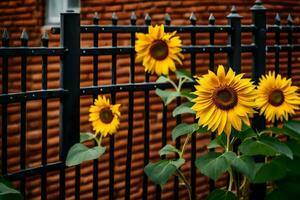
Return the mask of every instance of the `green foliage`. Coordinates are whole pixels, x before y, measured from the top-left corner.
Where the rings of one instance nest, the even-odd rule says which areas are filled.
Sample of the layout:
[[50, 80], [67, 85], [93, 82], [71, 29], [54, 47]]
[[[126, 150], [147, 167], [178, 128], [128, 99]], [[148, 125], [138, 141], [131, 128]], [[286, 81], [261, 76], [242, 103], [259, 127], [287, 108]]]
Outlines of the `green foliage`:
[[196, 95], [194, 94], [189, 90], [182, 90], [181, 92], [181, 96], [186, 98], [190, 101], [192, 101], [195, 97], [196, 99]]
[[221, 133], [223, 134], [219, 135], [208, 144], [207, 148], [214, 148], [221, 147], [225, 148], [226, 146], [226, 140], [227, 138], [225, 133]]
[[104, 154], [106, 148], [101, 146], [97, 146], [90, 148], [89, 148], [84, 145], [80, 143], [75, 143], [70, 149], [67, 156], [66, 161], [66, 165], [68, 166], [72, 166], [80, 164], [85, 161], [92, 160], [93, 160], [100, 157], [100, 156]]
[[172, 102], [175, 98], [180, 96], [182, 94], [178, 93], [180, 92], [167, 90], [162, 90], [158, 88], [158, 89], [155, 90], [156, 93], [161, 99], [164, 103], [166, 105], [167, 105]]
[[171, 176], [175, 174], [176, 170], [180, 168], [185, 162], [185, 160], [181, 158], [180, 158], [176, 160], [160, 160], [159, 162], [155, 163], [149, 163], [144, 169], [145, 172], [148, 177], [155, 183], [159, 185], [162, 189], [166, 183]]
[[218, 189], [216, 189], [208, 195], [207, 200], [238, 200], [237, 196], [233, 193], [232, 192]]
[[195, 132], [199, 129], [199, 127], [197, 123], [192, 124], [180, 123], [182, 124], [178, 124], [172, 131], [172, 139], [174, 140], [179, 137], [183, 135], [191, 134]]
[[195, 104], [191, 102], [185, 102], [174, 109], [172, 114], [174, 118], [175, 117], [178, 115], [185, 114], [189, 113], [187, 114], [195, 114], [195, 111], [190, 108]]
[[257, 137], [257, 135], [255, 131], [250, 127], [247, 126], [243, 124], [243, 126], [242, 131], [238, 132], [239, 131], [234, 130], [232, 134], [233, 136], [238, 138], [242, 140], [242, 141], [249, 138], [256, 137]]
[[21, 193], [13, 187], [11, 183], [7, 181], [2, 178], [0, 178], [0, 200], [21, 200], [23, 199]]
[[186, 79], [190, 81], [194, 81], [192, 77], [191, 78], [191, 73], [183, 69], [177, 69], [175, 72], [177, 79], [185, 78]]
[[226, 170], [228, 170], [231, 164], [231, 160], [236, 156], [233, 152], [218, 153], [216, 152], [209, 152], [196, 159], [195, 164], [198, 169], [205, 175], [211, 178], [216, 181]]
[[236, 156], [231, 161], [231, 166], [237, 171], [246, 176], [250, 179], [254, 177], [254, 170], [255, 164], [254, 160], [251, 156], [241, 155], [243, 156], [238, 156], [234, 155]]
[[159, 76], [159, 78], [155, 81], [158, 83], [165, 83], [169, 81], [168, 78], [167, 78], [164, 76]]
[[292, 138], [299, 140], [300, 140], [300, 121], [290, 120], [291, 121], [287, 121], [284, 125], [285, 130], [285, 134], [291, 137]]
[[264, 136], [262, 136], [258, 138], [259, 139], [253, 138], [247, 139], [244, 141], [242, 143], [239, 147], [240, 152], [241, 152], [246, 155], [252, 156], [257, 155], [274, 156], [282, 154], [292, 159], [293, 157], [292, 151], [290, 149], [287, 145], [279, 141], [278, 139], [270, 137]]
[[300, 140], [297, 140], [289, 139], [286, 143], [288, 147], [292, 150], [294, 156], [296, 156], [300, 157]]
[[178, 153], [176, 154], [180, 155], [180, 150], [179, 150], [173, 146], [169, 144], [165, 145], [159, 152], [160, 157], [161, 156], [170, 154], [174, 153]]
[[83, 133], [80, 133], [80, 143], [81, 143], [91, 140], [95, 138], [95, 135], [91, 133], [87, 132]]
[[257, 183], [264, 183], [264, 182], [277, 180], [283, 178], [286, 174], [286, 170], [285, 165], [284, 165], [276, 160], [277, 159], [274, 159], [269, 162], [265, 163], [257, 163], [255, 166], [255, 176], [252, 182]]

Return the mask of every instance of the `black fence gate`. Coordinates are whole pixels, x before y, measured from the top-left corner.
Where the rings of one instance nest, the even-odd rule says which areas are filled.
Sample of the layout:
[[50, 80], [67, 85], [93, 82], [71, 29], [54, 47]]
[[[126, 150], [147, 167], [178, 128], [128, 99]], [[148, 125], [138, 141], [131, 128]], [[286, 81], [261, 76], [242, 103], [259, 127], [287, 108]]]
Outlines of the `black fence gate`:
[[[149, 161], [149, 91], [158, 88], [170, 88], [170, 84], [149, 82], [149, 75], [145, 73], [145, 83], [135, 83], [135, 32], [147, 32], [152, 19], [147, 14], [145, 18], [145, 25], [136, 25], [136, 16], [132, 15], [130, 25], [117, 25], [117, 15], [112, 16], [112, 25], [98, 25], [98, 17], [93, 18], [94, 25], [80, 25], [80, 15], [71, 10], [61, 14], [60, 27], [52, 28], [52, 34], [60, 34], [60, 47], [48, 47], [48, 38], [45, 34], [42, 39], [42, 47], [28, 47], [28, 35], [23, 31], [21, 38], [21, 47], [9, 47], [9, 33], [4, 29], [2, 36], [2, 47], [0, 47], [0, 56], [2, 60], [2, 94], [0, 94], [0, 102], [2, 109], [2, 123], [1, 132], [2, 148], [1, 171], [3, 176], [10, 180], [20, 180], [20, 191], [25, 194], [26, 178], [35, 175], [41, 175], [41, 199], [46, 199], [47, 191], [47, 172], [60, 170], [60, 199], [65, 199], [65, 159], [69, 148], [75, 143], [79, 141], [80, 122], [80, 97], [86, 95], [95, 97], [99, 94], [111, 94], [112, 104], [116, 99], [116, 93], [121, 92], [128, 93], [129, 102], [128, 123], [125, 199], [130, 199], [130, 181], [132, 148], [134, 92], [144, 91], [144, 164], [146, 165]], [[280, 25], [279, 19], [275, 25], [266, 25], [266, 11], [261, 2], [257, 0], [251, 9], [253, 22], [251, 25], [242, 25], [240, 16], [234, 6], [227, 17], [229, 25], [215, 25], [214, 15], [210, 16], [208, 25], [196, 25], [196, 17], [192, 14], [190, 18], [191, 25], [181, 26], [170, 25], [171, 19], [166, 14], [165, 23], [165, 30], [190, 33], [191, 46], [182, 46], [182, 53], [191, 55], [190, 60], [191, 66], [190, 70], [193, 76], [196, 70], [196, 55], [202, 53], [209, 53], [209, 69], [214, 70], [214, 53], [228, 53], [228, 64], [237, 72], [241, 72], [241, 54], [245, 52], [253, 53], [252, 79], [257, 82], [260, 75], [265, 73], [266, 59], [266, 52], [275, 52], [275, 70], [279, 73], [279, 52], [288, 52], [287, 63], [288, 68], [287, 75], [291, 78], [292, 68], [292, 52], [300, 51], [300, 45], [293, 44], [293, 33], [300, 32], [300, 26], [294, 26], [291, 16], [289, 16], [287, 25]], [[30, 168], [26, 167], [26, 111], [27, 101], [42, 100], [42, 163], [40, 167]], [[9, 114], [7, 110], [8, 104], [19, 102], [21, 106], [20, 117], [21, 130], [20, 135], [20, 171], [10, 174], [7, 169], [7, 145], [8, 123], [7, 118]], [[61, 102], [60, 111], [60, 161], [55, 163], [47, 163], [47, 99], [60, 98]], [[42, 56], [42, 90], [26, 91], [27, 60], [27, 56]], [[13, 57], [21, 57], [21, 92], [15, 93], [8, 93], [8, 60]], [[47, 89], [47, 65], [49, 56], [61, 56], [60, 88], [54, 89]], [[112, 60], [111, 79], [111, 85], [98, 85], [98, 55], [111, 55]], [[93, 56], [93, 85], [88, 87], [80, 87], [80, 56]], [[126, 54], [130, 56], [130, 81], [126, 84], [117, 84], [117, 61], [116, 56], [120, 54]], [[115, 142], [113, 134], [110, 139], [109, 162], [109, 198], [114, 200], [114, 150]], [[98, 47], [98, 33], [112, 33], [112, 47]], [[94, 46], [90, 48], [80, 47], [80, 33], [92, 33]], [[93, 177], [93, 199], [98, 199], [98, 160], [94, 160]], [[209, 33], [210, 45], [202, 46], [196, 45], [196, 33]], [[117, 46], [117, 33], [130, 33], [130, 46]], [[224, 45], [214, 45], [215, 33], [226, 32], [228, 36], [228, 43]], [[75, 198], [79, 200], [80, 188], [80, 165], [75, 168]], [[195, 198], [196, 184], [196, 168], [192, 164], [191, 171], [191, 182], [193, 198]], [[163, 114], [162, 145], [166, 145], [166, 118], [167, 108], [163, 107]], [[253, 35], [252, 44], [245, 45], [241, 43], [241, 36], [245, 31]], [[253, 123], [256, 129], [264, 129], [265, 123], [264, 118], [256, 116]], [[265, 192], [265, 188], [257, 185], [252, 188], [257, 191], [252, 194], [252, 199], [257, 199]], [[196, 139], [194, 134], [192, 140], [191, 163], [196, 159]], [[147, 199], [148, 178], [144, 174], [143, 179], [143, 199]], [[267, 32], [275, 34], [275, 45], [266, 45]], [[286, 44], [280, 44], [280, 36], [282, 32], [287, 33], [288, 40]], [[178, 180], [175, 179], [174, 187], [174, 198], [179, 200], [178, 191]], [[161, 191], [157, 188], [156, 193], [157, 200], [161, 195]], [[194, 83], [187, 83], [184, 87], [191, 87]], [[209, 187], [214, 188], [213, 181]], [[179, 140], [176, 145], [181, 145]]]

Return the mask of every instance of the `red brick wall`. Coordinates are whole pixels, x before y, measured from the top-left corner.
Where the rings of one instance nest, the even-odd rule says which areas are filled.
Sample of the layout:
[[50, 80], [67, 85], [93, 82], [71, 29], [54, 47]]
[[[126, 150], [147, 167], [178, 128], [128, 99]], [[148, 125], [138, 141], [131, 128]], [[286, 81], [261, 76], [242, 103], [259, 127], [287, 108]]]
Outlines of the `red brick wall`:
[[[197, 19], [197, 24], [207, 25], [209, 13], [213, 13], [216, 18], [216, 24], [227, 24], [226, 16], [230, 11], [232, 5], [237, 6], [239, 14], [243, 16], [242, 24], [251, 24], [251, 13], [249, 9], [254, 3], [248, 0], [203, 0], [199, 1], [187, 0], [142, 1], [138, 0], [81, 0], [81, 24], [91, 24], [94, 12], [100, 13], [100, 24], [110, 24], [112, 12], [116, 12], [119, 19], [118, 24], [129, 24], [131, 12], [135, 12], [138, 19], [136, 24], [143, 24], [145, 14], [149, 13], [152, 18], [152, 24], [163, 23], [165, 13], [169, 13], [172, 19], [172, 24], [183, 25], [191, 24], [188, 19], [192, 11], [196, 13]], [[24, 27], [27, 31], [30, 39], [29, 46], [39, 46], [43, 29], [47, 29], [44, 25], [44, 0], [5, 0], [0, 2], [0, 30], [8, 28], [11, 38], [11, 46], [20, 46], [19, 38]], [[131, 199], [140, 199], [142, 194], [143, 150], [144, 127], [143, 122], [143, 92], [136, 92], [134, 103], [134, 129], [131, 180]], [[119, 93], [117, 97], [117, 102], [122, 104], [122, 123], [116, 138], [115, 165], [115, 185], [116, 199], [123, 199], [125, 184], [124, 180], [125, 176], [126, 149], [127, 139], [127, 122], [128, 102], [127, 93]], [[28, 102], [27, 145], [27, 167], [38, 167], [41, 163], [41, 101]], [[19, 141], [20, 123], [19, 104], [9, 105], [8, 128], [8, 135], [9, 172], [19, 171]], [[159, 99], [151, 91], [150, 108], [150, 132], [151, 148], [150, 161], [158, 160], [158, 150], [161, 146], [162, 106]], [[59, 100], [49, 100], [48, 111], [48, 163], [58, 161], [58, 144]], [[274, 0], [264, 3], [267, 8], [268, 24], [274, 23], [275, 12], [279, 12], [285, 25], [288, 12], [293, 15], [295, 24], [299, 26], [300, 2], [293, 0], [280, 1]], [[28, 90], [41, 89], [41, 57], [28, 57]], [[99, 199], [108, 199], [108, 181], [109, 153], [107, 152], [99, 161]], [[88, 162], [81, 167], [81, 199], [90, 199], [92, 184], [92, 163]], [[9, 59], [9, 92], [20, 91], [20, 71], [19, 58]], [[59, 57], [49, 57], [48, 76], [48, 84], [49, 88], [59, 87]], [[111, 56], [99, 56], [99, 84], [110, 84]], [[81, 86], [88, 86], [92, 84], [92, 57], [81, 57]], [[117, 83], [127, 83], [129, 75], [129, 56], [118, 56], [117, 65]], [[27, 185], [26, 196], [30, 199], [40, 199], [40, 176], [27, 178]], [[48, 199], [58, 199], [59, 173], [55, 171], [48, 174]], [[88, 107], [92, 102], [92, 98], [81, 98], [81, 131], [91, 131], [91, 126], [88, 122]], [[69, 199], [74, 199], [74, 170], [70, 168], [67, 172], [67, 186], [66, 193]], [[197, 54], [197, 74], [204, 74], [208, 67], [208, 54]], [[207, 179], [198, 173], [197, 178], [197, 192], [201, 200], [207, 193]], [[299, 84], [300, 73], [299, 54], [293, 53], [293, 74], [296, 84]], [[205, 145], [208, 141], [209, 136], [197, 137], [197, 153], [200, 154], [206, 151]], [[249, 76], [251, 62], [251, 54], [247, 53], [243, 55], [243, 70]], [[99, 34], [99, 46], [111, 46], [111, 34]], [[135, 82], [144, 82], [144, 71], [142, 66], [137, 63], [135, 68], [136, 74]], [[129, 34], [118, 34], [118, 45], [130, 45]], [[82, 46], [92, 46], [92, 34], [82, 34]], [[171, 180], [163, 192], [164, 199], [171, 199], [173, 193]], [[197, 44], [208, 44], [208, 34], [197, 33]], [[226, 55], [216, 54], [215, 64], [227, 64]], [[59, 36], [50, 34], [50, 46], [59, 46]], [[216, 44], [226, 44], [226, 35], [221, 34], [216, 34]], [[155, 185], [149, 181], [149, 199], [155, 199]], [[267, 67], [270, 69], [274, 67], [274, 54], [268, 53]], [[170, 114], [173, 107], [172, 105], [168, 114], [168, 129], [171, 130], [175, 123]], [[184, 44], [189, 45], [190, 39], [188, 34], [180, 34]], [[280, 59], [282, 68], [286, 69], [286, 54], [282, 53]], [[251, 43], [251, 34], [243, 34], [243, 42], [247, 44]], [[180, 191], [181, 199], [186, 199], [187, 194], [184, 188]], [[187, 54], [183, 65], [189, 69], [189, 58]], [[189, 164], [182, 169], [189, 178]], [[186, 160], [190, 158], [190, 149], [188, 149]], [[108, 137], [103, 141], [108, 148]], [[275, 36], [270, 34], [268, 44]], [[299, 44], [299, 37], [293, 41]], [[151, 76], [151, 80], [155, 80], [156, 76]], [[168, 140], [172, 140], [168, 131]], [[282, 42], [286, 42], [285, 37]]]

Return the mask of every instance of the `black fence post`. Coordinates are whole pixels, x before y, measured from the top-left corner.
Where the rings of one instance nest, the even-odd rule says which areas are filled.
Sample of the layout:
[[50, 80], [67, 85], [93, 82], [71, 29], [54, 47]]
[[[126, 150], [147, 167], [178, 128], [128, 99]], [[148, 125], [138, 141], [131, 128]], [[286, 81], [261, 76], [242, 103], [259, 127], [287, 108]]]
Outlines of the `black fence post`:
[[[256, 28], [253, 34], [253, 42], [256, 46], [256, 50], [253, 53], [252, 80], [257, 84], [261, 75], [265, 73], [266, 65], [265, 67], [266, 61], [266, 8], [262, 4], [261, 0], [256, 0], [254, 5], [251, 9], [252, 13], [252, 17], [253, 23]], [[252, 184], [250, 188], [250, 200], [262, 200], [265, 198], [266, 190], [266, 184]], [[265, 118], [256, 114], [253, 119], [252, 127], [256, 130], [260, 131], [265, 128]], [[258, 157], [254, 158], [259, 162], [264, 162], [264, 157]]]
[[228, 39], [229, 44], [232, 48], [232, 50], [233, 51], [229, 52], [228, 62], [229, 60], [229, 65], [236, 73], [240, 73], [241, 71], [241, 19], [242, 17], [238, 14], [236, 9], [234, 5], [231, 10], [231, 13], [227, 16], [228, 22], [232, 29]]
[[[238, 14], [235, 6], [232, 6], [232, 7], [231, 11], [229, 15], [227, 15], [228, 23], [231, 27], [231, 31], [228, 38], [228, 43], [231, 47], [232, 48], [230, 52], [229, 51], [228, 60], [229, 66], [237, 73], [241, 73], [241, 19], [242, 17]], [[240, 174], [238, 173], [234, 170], [233, 172], [235, 180], [237, 183], [237, 185], [240, 185]], [[237, 152], [237, 148], [240, 143], [240, 140], [236, 140], [233, 145], [233, 149], [236, 153]], [[237, 196], [239, 197], [239, 187], [236, 188], [237, 192]]]
[[[64, 162], [66, 158], [68, 151], [73, 144], [79, 141], [80, 125], [80, 79], [80, 14], [72, 11], [68, 11], [65, 13], [61, 13], [61, 22], [60, 45], [65, 48], [66, 54], [62, 57], [61, 62], [61, 69], [60, 74], [61, 80], [60, 84], [61, 88], [67, 90], [67, 95], [61, 99], [60, 116], [60, 160]], [[65, 173], [64, 169], [61, 170], [60, 185], [60, 199], [64, 199], [65, 193]], [[79, 183], [77, 178], [76, 183], [76, 187], [75, 192], [76, 199], [78, 199], [78, 187]], [[76, 177], [79, 177], [77, 173]]]

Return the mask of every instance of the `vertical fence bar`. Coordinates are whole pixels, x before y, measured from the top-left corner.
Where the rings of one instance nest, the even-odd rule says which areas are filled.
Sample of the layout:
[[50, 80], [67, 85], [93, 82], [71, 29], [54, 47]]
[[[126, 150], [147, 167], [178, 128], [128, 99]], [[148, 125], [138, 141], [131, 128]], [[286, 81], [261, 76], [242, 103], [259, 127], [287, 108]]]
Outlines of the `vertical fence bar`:
[[[8, 135], [7, 126], [8, 123], [7, 118], [7, 104], [3, 102], [2, 107], [2, 152], [1, 169], [2, 175], [8, 174], [7, 173], [7, 133]], [[8, 58], [7, 56], [3, 56], [2, 59], [2, 93], [4, 94], [8, 94]], [[9, 35], [7, 30], [6, 29], [3, 31], [2, 38], [2, 46], [5, 47], [9, 47]]]
[[[93, 200], [97, 200], [98, 198], [98, 186], [99, 188], [98, 179], [98, 175], [99, 171], [98, 164], [98, 159], [94, 159], [93, 162]], [[93, 86], [97, 86], [98, 84], [98, 64], [99, 60], [98, 55], [94, 55], [93, 58]], [[94, 32], [93, 35], [93, 45], [94, 47], [98, 47], [98, 42], [99, 38], [98, 36], [98, 32]], [[98, 25], [99, 23], [99, 18], [98, 13], [95, 13], [93, 17], [93, 23], [94, 25]], [[94, 94], [93, 97], [93, 101], [97, 98], [97, 94]], [[97, 145], [96, 142], [95, 140], [95, 145]]]
[[232, 29], [228, 39], [229, 43], [232, 48], [232, 50], [229, 54], [229, 65], [236, 73], [240, 73], [241, 71], [241, 19], [242, 17], [238, 14], [235, 6], [233, 6], [231, 10], [231, 13], [227, 16], [228, 22]]
[[[190, 171], [191, 177], [191, 195], [192, 199], [196, 199], [196, 168], [195, 164], [197, 148], [196, 147], [196, 134], [194, 133], [191, 138], [191, 167]], [[196, 73], [196, 53], [191, 53], [191, 62], [190, 60], [191, 66], [191, 73], [193, 77]], [[196, 45], [196, 33], [197, 32], [193, 31], [191, 33], [191, 45]], [[196, 21], [197, 19], [195, 14], [193, 12], [190, 17], [190, 23], [194, 26], [196, 25]], [[197, 121], [196, 118], [195, 121]]]
[[[68, 93], [65, 97], [61, 99], [60, 112], [60, 156], [60, 160], [64, 162], [66, 158], [68, 151], [72, 145], [79, 141], [80, 133], [80, 63], [80, 14], [73, 11], [68, 11], [65, 13], [61, 13], [61, 20], [60, 24], [61, 28], [60, 45], [66, 49], [66, 54], [62, 57], [61, 62], [61, 70], [60, 72], [61, 80], [60, 84], [62, 88], [68, 91]], [[75, 170], [75, 199], [79, 199], [80, 187], [80, 166], [77, 166]], [[65, 169], [60, 170], [60, 198], [61, 200], [65, 199]]]
[[[275, 37], [275, 46], [280, 47], [280, 33], [281, 29], [280, 28], [281, 20], [278, 12], [275, 17], [275, 24], [278, 28], [277, 30], [276, 28]], [[280, 55], [280, 49], [276, 49], [275, 54], [275, 74], [277, 75], [279, 73]]]
[[[26, 111], [27, 109], [26, 100], [22, 100], [21, 103], [21, 117], [20, 122], [21, 120], [20, 135], [20, 166], [21, 170], [25, 169], [26, 167], [26, 128], [27, 130], [26, 121]], [[25, 56], [21, 56], [21, 90], [22, 92], [26, 92], [27, 86], [26, 81], [27, 83], [27, 57]], [[24, 29], [20, 37], [21, 41], [21, 46], [23, 47], [27, 47], [28, 45], [28, 35], [27, 33]], [[22, 176], [21, 181], [20, 190], [24, 197], [26, 198], [25, 190], [26, 188], [26, 178]]]
[[[229, 53], [228, 57], [229, 61], [229, 65], [236, 73], [240, 73], [241, 71], [241, 19], [242, 17], [238, 14], [235, 6], [233, 6], [231, 10], [231, 13], [227, 16], [228, 22], [228, 23], [231, 27], [232, 30], [229, 34], [229, 39], [228, 37], [229, 44], [233, 50]], [[240, 185], [240, 174], [239, 174], [235, 171], [233, 171], [235, 179], [237, 183], [237, 185]], [[240, 140], [236, 140], [233, 145], [233, 149], [236, 153], [238, 147], [241, 142]], [[238, 187], [236, 188], [237, 192], [237, 196], [239, 197], [239, 189]]]
[[[110, 147], [109, 151], [110, 155], [109, 164], [110, 168], [109, 166], [109, 199], [112, 200], [114, 199], [114, 170], [115, 166], [114, 161], [115, 142], [115, 138], [114, 135], [110, 135]], [[117, 76], [116, 72], [117, 62], [117, 58], [116, 54], [112, 54], [112, 77], [111, 84], [116, 84]], [[113, 32], [115, 33], [112, 33], [112, 46], [115, 47], [117, 46], [117, 33]], [[113, 25], [117, 25], [118, 18], [115, 12], [112, 15], [112, 23]], [[112, 104], [115, 104], [116, 100], [116, 94], [117, 93], [113, 92], [111, 94], [111, 100]]]
[[[130, 182], [131, 176], [131, 171], [132, 151], [132, 147], [133, 127], [133, 120], [134, 100], [134, 95], [133, 91], [129, 91], [129, 95], [128, 116], [128, 126], [127, 147], [127, 151], [126, 170], [126, 174], [125, 181], [126, 179], [125, 192], [125, 200], [129, 200], [130, 198], [130, 186], [131, 180]], [[131, 52], [130, 55], [130, 78], [129, 82], [134, 84], [135, 80], [135, 52]], [[133, 31], [130, 35], [131, 45], [134, 49], [135, 43], [135, 34]], [[131, 25], [134, 26], [136, 25], [136, 18], [137, 20], [135, 13], [132, 13], [131, 18]]]
[[[287, 71], [288, 69], [287, 74], [288, 78], [291, 78], [292, 76], [292, 51], [291, 47], [288, 51], [288, 66]], [[289, 32], [288, 30], [288, 45], [292, 46], [293, 44], [293, 31], [292, 28]], [[289, 14], [287, 18], [288, 26], [293, 27], [293, 20], [291, 14]]]
[[[254, 6], [251, 7], [253, 24], [255, 25], [256, 29], [253, 33], [253, 42], [257, 49], [253, 52], [252, 75], [252, 80], [257, 84], [261, 75], [265, 73], [266, 55], [266, 8], [262, 4], [261, 0], [256, 0]], [[251, 191], [250, 192], [250, 200], [263, 200], [265, 196], [266, 192], [266, 184], [252, 184], [250, 187]], [[255, 114], [253, 119], [252, 126], [254, 129], [259, 131], [265, 128], [265, 117]], [[256, 161], [264, 162], [264, 158], [260, 157], [255, 157]]]
[[[214, 52], [210, 52], [209, 55], [209, 70], [214, 71], [214, 64], [215, 66], [214, 59], [215, 57]], [[209, 34], [210, 45], [213, 46], [215, 43], [215, 33], [212, 31], [210, 31]], [[208, 20], [209, 21], [209, 25], [211, 26], [215, 25], [215, 18], [213, 14], [211, 13]], [[215, 183], [213, 179], [209, 179], [209, 188], [210, 192], [214, 190], [215, 188]], [[216, 133], [214, 132], [212, 132], [210, 137], [211, 141], [216, 138]], [[209, 151], [214, 151], [216, 150], [211, 148]]]
[[[149, 120], [149, 90], [145, 90], [144, 93], [144, 167], [148, 164], [149, 160], [149, 135], [150, 131]], [[146, 174], [144, 172], [143, 175], [143, 189], [142, 198], [143, 200], [147, 200], [148, 199], [147, 194], [148, 196], [148, 178]], [[151, 23], [151, 18], [147, 13], [144, 21], [145, 25], [149, 26]], [[146, 71], [145, 76], [145, 81], [146, 83], [149, 82], [149, 75]]]
[[[210, 52], [209, 55], [209, 68], [212, 72], [214, 69], [214, 64], [215, 66], [214, 59], [215, 59], [214, 52]], [[211, 31], [209, 33], [210, 46], [211, 45], [213, 46], [215, 43], [215, 33]], [[215, 18], [213, 14], [211, 13], [208, 20], [209, 21], [209, 25], [211, 26], [215, 25]]]
[[[48, 108], [47, 99], [43, 97], [42, 102], [42, 166], [46, 166], [47, 164], [47, 135], [48, 131], [47, 126], [47, 106]], [[47, 80], [48, 63], [48, 59], [47, 55], [43, 55], [42, 58], [42, 88], [43, 90], [47, 90], [48, 81]], [[47, 174], [45, 170], [42, 172], [41, 179], [41, 196], [42, 200], [46, 200], [47, 198]], [[49, 40], [47, 32], [44, 32], [44, 33], [41, 40], [42, 42], [42, 47], [48, 48], [48, 42]]]

